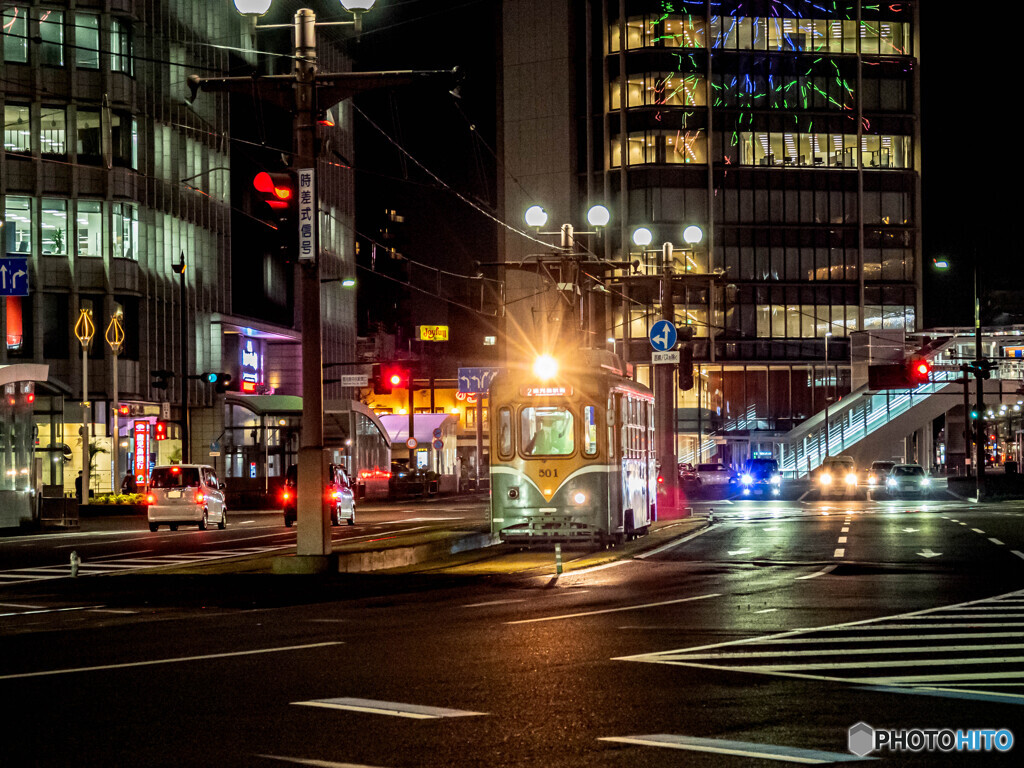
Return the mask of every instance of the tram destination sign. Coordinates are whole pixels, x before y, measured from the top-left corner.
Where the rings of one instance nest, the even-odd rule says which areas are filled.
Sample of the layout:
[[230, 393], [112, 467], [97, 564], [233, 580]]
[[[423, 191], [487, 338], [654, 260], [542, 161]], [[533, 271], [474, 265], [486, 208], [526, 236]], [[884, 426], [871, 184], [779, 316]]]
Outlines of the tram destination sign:
[[573, 396], [573, 388], [562, 386], [527, 386], [520, 389], [520, 394], [524, 397], [552, 397]]

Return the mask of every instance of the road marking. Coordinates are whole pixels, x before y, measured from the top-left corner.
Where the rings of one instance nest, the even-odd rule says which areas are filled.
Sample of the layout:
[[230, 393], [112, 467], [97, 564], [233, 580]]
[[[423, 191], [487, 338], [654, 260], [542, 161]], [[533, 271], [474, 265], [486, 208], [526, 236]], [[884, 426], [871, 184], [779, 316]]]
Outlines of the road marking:
[[1012, 553], [1022, 559], [1024, 559], [1024, 553], [1021, 552], [1016, 550], [1012, 550]]
[[29, 615], [36, 615], [50, 613], [56, 613], [78, 611], [98, 609], [104, 607], [101, 605], [93, 606], [79, 606], [59, 608], [45, 608], [0, 614], [0, 617], [9, 617]]
[[959, 522], [959, 525], [963, 526], [967, 526], [967, 523], [965, 522]]
[[813, 573], [798, 577], [796, 577], [796, 580], [802, 580], [814, 578], [827, 574], [834, 570], [837, 566], [837, 564], [832, 564], [827, 566], [826, 566], [821, 570]]
[[903, 532], [910, 533], [916, 532], [920, 529], [910, 528], [909, 527], [903, 529], [902, 528]]
[[848, 533], [849, 531], [849, 526], [845, 526], [841, 529], [841, 533]]
[[472, 608], [514, 603], [526, 602], [526, 599], [504, 599], [502, 600], [495, 600], [464, 605], [460, 607], [467, 608]]
[[933, 551], [929, 548], [925, 548], [924, 551], [916, 553], [919, 556], [929, 559], [935, 557], [939, 556], [943, 553], [938, 553]]
[[845, 556], [845, 548], [836, 548], [833, 557], [837, 558], [841, 558]]
[[[803, 657], [890, 654], [894, 651], [891, 647], [865, 648], [852, 650], [848, 648], [781, 651], [774, 647], [763, 651], [751, 652], [733, 652], [717, 654], [688, 654], [686, 658], [697, 660], [730, 659], [752, 659], [760, 657], [778, 658], [787, 657]], [[966, 652], [1007, 649], [1017, 650], [1024, 649], [1024, 644], [1000, 644], [934, 646], [921, 646], [899, 649], [899, 654], [921, 654], [947, 651]], [[940, 665], [947, 663], [947, 659], [914, 661], [915, 664]], [[858, 668], [866, 665], [857, 662], [846, 664], [842, 663], [831, 666], [839, 668]], [[872, 666], [899, 666], [904, 660], [872, 663]], [[992, 658], [981, 660], [973, 660], [965, 663], [997, 663], [1006, 659]], [[772, 669], [788, 669], [787, 665], [772, 665]], [[813, 668], [813, 665], [793, 665], [802, 669]], [[876, 636], [870, 639], [876, 641], [882, 639]], [[821, 668], [827, 668], [831, 665], [825, 664]], [[758, 667], [762, 665], [752, 665]]]
[[728, 555], [731, 556], [746, 554], [751, 553], [753, 550], [749, 548], [743, 548], [741, 549], [727, 552]]
[[848, 543], [847, 542], [847, 536], [839, 536], [838, 539], [837, 543], [842, 544]]
[[13, 603], [0, 603], [0, 607], [6, 607], [28, 609], [40, 609], [44, 607], [44, 606], [33, 605]]
[[989, 539], [988, 540], [994, 544], [999, 545], [1004, 545], [1004, 542], [1000, 541], [1001, 540], [995, 538], [989, 537]]
[[130, 668], [174, 663], [200, 661], [214, 659], [311, 649], [339, 645], [343, 641], [331, 641], [308, 644], [260, 649], [183, 657], [178, 657], [86, 667], [66, 668], [4, 675], [0, 675], [0, 680], [17, 679], [78, 673]]
[[504, 622], [507, 625], [512, 625], [566, 619], [587, 616], [642, 609], [699, 600], [721, 596], [720, 592], [703, 595], [644, 604], [605, 609], [562, 615]]
[[863, 758], [852, 754], [834, 753], [798, 748], [737, 741], [691, 737], [669, 734], [654, 734], [622, 737], [599, 737], [599, 741], [668, 748], [757, 758], [804, 764], [825, 764], [837, 762], [848, 762], [878, 758], [869, 757]]
[[264, 754], [257, 754], [256, 757], [293, 763], [299, 765], [311, 766], [313, 768], [376, 768], [378, 767], [361, 764], [342, 763], [330, 761]]
[[695, 532], [676, 541], [669, 542], [662, 546], [648, 552], [642, 553], [637, 555], [637, 559], [645, 559], [682, 544], [695, 538], [712, 529], [710, 525]]
[[294, 705], [325, 708], [401, 717], [413, 719], [436, 719], [453, 717], [482, 716], [488, 713], [416, 705], [366, 699], [341, 697], [337, 698], [290, 702]]
[[[917, 688], [908, 688], [900, 686], [870, 685], [861, 687], [865, 690], [903, 694], [922, 695], [1015, 704], [1024, 704], [1024, 698], [1017, 694], [1007, 694], [996, 692], [982, 693], [966, 691], [947, 690], [947, 685], [941, 688], [935, 687], [921, 686]], [[971, 685], [975, 683], [949, 683], [948, 686]], [[1009, 683], [1005, 685], [1019, 686], [1021, 683]], [[987, 683], [987, 685], [1001, 685], [998, 683]]]
[[755, 613], [760, 614], [764, 614], [768, 613], [775, 612], [779, 609], [775, 608], [767, 608], [769, 609], [764, 609], [756, 611], [755, 612]]
[[972, 528], [972, 531], [979, 534], [983, 534], [986, 532], [984, 531], [976, 528]]

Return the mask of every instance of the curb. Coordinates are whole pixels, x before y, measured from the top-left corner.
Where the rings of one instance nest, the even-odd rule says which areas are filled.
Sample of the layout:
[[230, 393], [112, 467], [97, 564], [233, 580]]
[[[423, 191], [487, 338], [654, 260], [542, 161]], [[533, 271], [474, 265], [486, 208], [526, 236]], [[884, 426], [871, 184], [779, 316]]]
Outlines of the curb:
[[410, 545], [377, 550], [335, 553], [337, 560], [337, 573], [358, 573], [404, 567], [468, 551], [482, 549], [499, 544], [500, 540], [488, 532], [454, 536], [439, 540]]

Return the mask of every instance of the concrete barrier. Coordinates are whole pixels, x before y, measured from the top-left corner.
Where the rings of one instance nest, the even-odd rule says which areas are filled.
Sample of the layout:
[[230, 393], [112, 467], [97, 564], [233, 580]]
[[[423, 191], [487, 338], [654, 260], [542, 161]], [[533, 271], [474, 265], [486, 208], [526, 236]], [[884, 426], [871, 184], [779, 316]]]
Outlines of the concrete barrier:
[[347, 552], [336, 552], [338, 572], [345, 573], [365, 572], [404, 567], [462, 552], [485, 548], [500, 543], [500, 539], [488, 533], [474, 533], [447, 537], [440, 539], [384, 549]]

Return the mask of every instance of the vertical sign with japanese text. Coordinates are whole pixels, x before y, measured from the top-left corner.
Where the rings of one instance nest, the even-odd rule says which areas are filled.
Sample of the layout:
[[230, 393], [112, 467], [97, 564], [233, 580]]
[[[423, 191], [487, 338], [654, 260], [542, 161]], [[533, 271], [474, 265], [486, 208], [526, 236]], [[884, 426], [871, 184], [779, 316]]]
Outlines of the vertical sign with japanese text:
[[134, 441], [133, 460], [135, 480], [138, 485], [148, 484], [149, 460], [150, 421], [144, 420], [136, 420], [133, 424], [133, 435]]
[[298, 229], [298, 261], [303, 262], [314, 262], [317, 257], [317, 239], [316, 235], [317, 217], [317, 210], [315, 176], [315, 168], [300, 168], [298, 172], [298, 203], [297, 207]]

